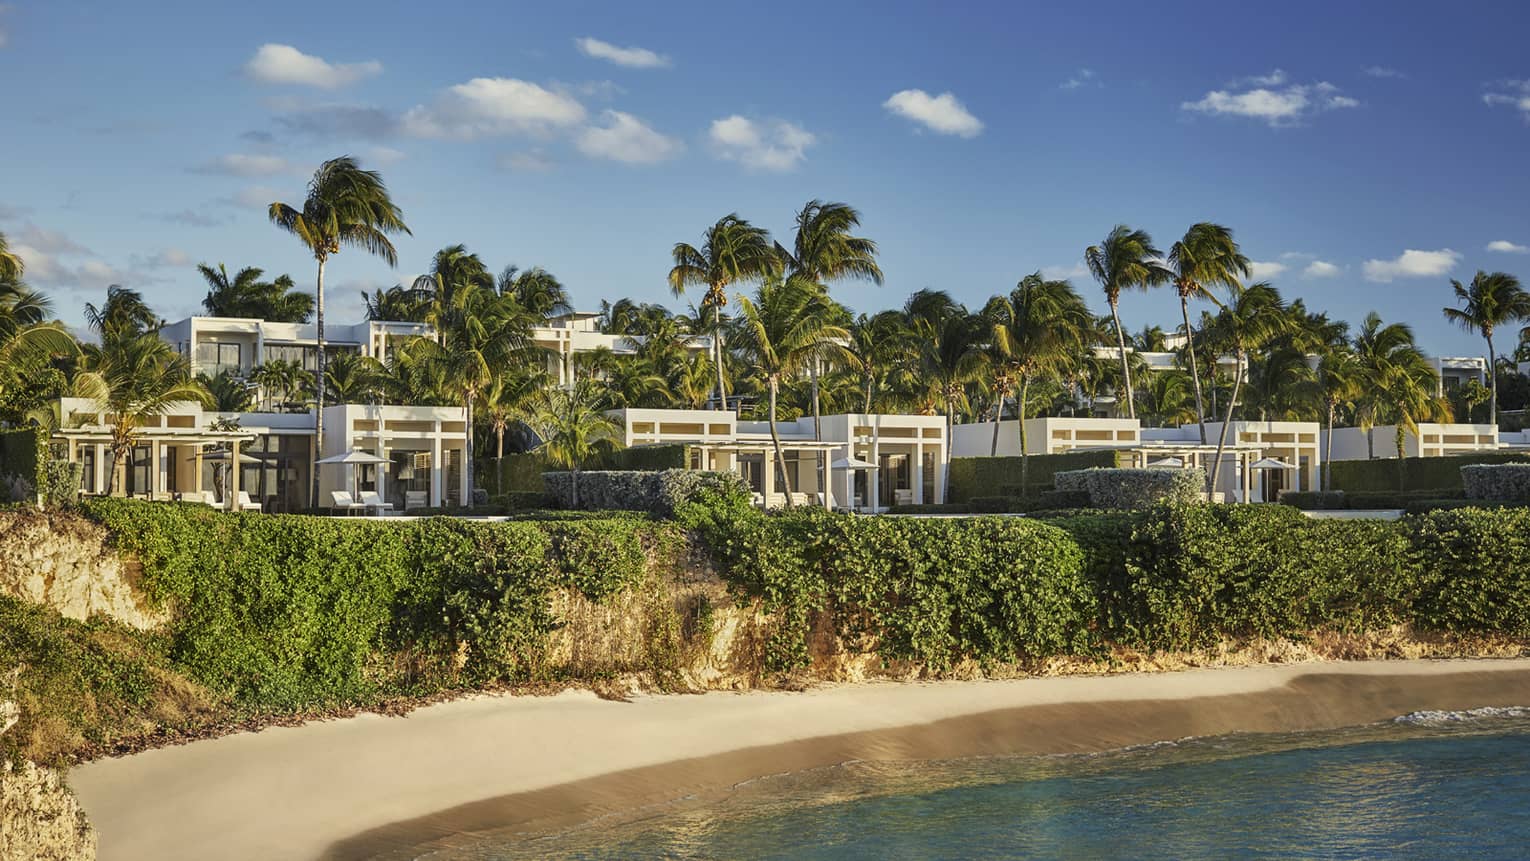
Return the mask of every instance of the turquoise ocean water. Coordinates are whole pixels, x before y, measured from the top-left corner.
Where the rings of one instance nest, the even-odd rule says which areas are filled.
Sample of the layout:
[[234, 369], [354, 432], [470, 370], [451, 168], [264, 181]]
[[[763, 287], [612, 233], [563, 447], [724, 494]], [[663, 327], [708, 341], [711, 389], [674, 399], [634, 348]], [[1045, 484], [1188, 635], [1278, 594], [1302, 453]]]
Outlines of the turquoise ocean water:
[[1031, 858], [1142, 859], [1160, 858], [1530, 859], [1530, 709], [1485, 709], [1458, 713], [1420, 713], [1377, 725], [1336, 732], [1190, 739], [1088, 756], [988, 758], [888, 765], [860, 763], [760, 779], [709, 799], [688, 799], [550, 834], [490, 833], [414, 855], [434, 861], [487, 861], [491, 859], [1012, 859]]

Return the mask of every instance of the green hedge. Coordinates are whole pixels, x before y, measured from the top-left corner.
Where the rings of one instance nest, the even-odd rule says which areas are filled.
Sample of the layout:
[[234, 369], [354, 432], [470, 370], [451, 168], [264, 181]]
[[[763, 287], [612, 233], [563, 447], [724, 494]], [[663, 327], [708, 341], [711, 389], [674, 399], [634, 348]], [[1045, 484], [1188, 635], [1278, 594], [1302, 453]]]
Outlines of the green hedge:
[[[1021, 486], [1022, 458], [1017, 456], [967, 457], [952, 458], [949, 465], [947, 498], [949, 502], [963, 503], [974, 497], [991, 497], [1013, 495], [1007, 490]], [[1029, 456], [1028, 486], [1051, 486], [1055, 472], [1099, 467], [1108, 468], [1117, 466], [1118, 452], [1104, 450]]]
[[685, 469], [690, 467], [690, 447], [683, 444], [657, 444], [637, 446], [612, 450], [606, 453], [589, 468], [611, 470], [659, 471], [673, 469]]
[[507, 454], [502, 458], [481, 458], [475, 464], [475, 482], [492, 496], [502, 495], [508, 493], [543, 493], [543, 487], [541, 475], [551, 467], [544, 456], [536, 452]]
[[1331, 470], [1333, 488], [1347, 492], [1366, 491], [1378, 492], [1425, 491], [1463, 488], [1460, 466], [1473, 464], [1530, 463], [1530, 454], [1515, 453], [1483, 452], [1450, 456], [1376, 459], [1332, 461], [1328, 466]]
[[542, 660], [547, 636], [558, 623], [550, 614], [552, 591], [569, 587], [598, 602], [631, 587], [644, 576], [648, 547], [675, 547], [673, 527], [641, 518], [618, 515], [580, 520], [531, 520], [491, 523], [435, 518], [409, 522], [216, 512], [204, 506], [92, 498], [82, 509], [110, 530], [118, 547], [143, 562], [143, 589], [153, 604], [173, 608], [169, 655], [203, 684], [249, 707], [291, 709], [367, 700], [381, 694], [542, 679], [551, 671]]

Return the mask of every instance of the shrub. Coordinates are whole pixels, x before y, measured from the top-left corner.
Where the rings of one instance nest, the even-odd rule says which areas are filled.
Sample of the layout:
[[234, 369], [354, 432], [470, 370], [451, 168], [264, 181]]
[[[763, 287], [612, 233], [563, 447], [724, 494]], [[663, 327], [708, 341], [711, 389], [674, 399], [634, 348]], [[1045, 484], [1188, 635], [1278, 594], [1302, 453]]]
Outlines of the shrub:
[[578, 505], [574, 505], [574, 491], [575, 474], [570, 472], [551, 472], [543, 475], [547, 494], [561, 507], [595, 510], [632, 510], [668, 515], [704, 490], [748, 497], [748, 487], [736, 473], [674, 469], [660, 471], [598, 471], [577, 473]]
[[922, 504], [911, 504], [893, 505], [887, 513], [916, 515], [921, 514], [964, 514], [971, 513], [971, 507], [965, 504], [955, 503], [926, 503]]
[[545, 492], [537, 491], [513, 491], [489, 497], [489, 503], [490, 507], [506, 513], [538, 510], [552, 507], [553, 501]]
[[1530, 464], [1500, 464], [1496, 465], [1468, 465], [1459, 468], [1467, 499], [1525, 502], [1530, 502]]
[[1332, 461], [1329, 466], [1333, 488], [1348, 491], [1432, 491], [1446, 489], [1460, 490], [1463, 486], [1460, 468], [1465, 464], [1530, 463], [1530, 454], [1509, 452], [1478, 452], [1468, 454], [1398, 459], [1392, 458]]
[[1348, 504], [1343, 491], [1304, 491], [1282, 490], [1279, 496], [1279, 503], [1303, 510], [1341, 510], [1347, 508]]
[[1401, 521], [1420, 566], [1423, 587], [1416, 614], [1423, 625], [1449, 631], [1530, 637], [1530, 509], [1522, 508], [1441, 510]]
[[1403, 510], [1407, 515], [1424, 514], [1429, 512], [1469, 508], [1476, 509], [1488, 509], [1522, 507], [1527, 504], [1506, 501], [1463, 499], [1419, 499], [1409, 501]]
[[[1017, 456], [952, 458], [949, 463], [947, 498], [950, 502], [961, 503], [978, 496], [1011, 496], [1025, 494], [1010, 492], [1021, 485], [1022, 458]], [[1029, 456], [1028, 480], [1033, 488], [1049, 487], [1056, 472], [1098, 467], [1105, 468], [1117, 466], [1118, 453], [1110, 450], [1096, 450]]]
[[1161, 503], [1186, 504], [1198, 501], [1206, 483], [1205, 472], [1199, 469], [1089, 469], [1057, 473], [1055, 477], [1058, 492], [1087, 493], [1091, 507], [1107, 509], [1142, 509]]
[[1346, 492], [1345, 496], [1348, 507], [1354, 510], [1375, 510], [1404, 509], [1411, 503], [1416, 501], [1461, 498], [1461, 492], [1448, 489], [1403, 492], [1394, 491], [1390, 492]]

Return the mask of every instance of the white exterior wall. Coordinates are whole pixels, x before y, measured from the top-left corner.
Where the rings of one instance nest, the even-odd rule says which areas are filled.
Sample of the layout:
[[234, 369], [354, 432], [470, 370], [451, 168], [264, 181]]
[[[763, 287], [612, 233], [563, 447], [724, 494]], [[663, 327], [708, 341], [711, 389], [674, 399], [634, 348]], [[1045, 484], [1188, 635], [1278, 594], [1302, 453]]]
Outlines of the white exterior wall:
[[[1083, 417], [1044, 417], [1027, 419], [1025, 425], [1027, 454], [1053, 454], [1082, 449], [1129, 447], [1139, 444], [1143, 431], [1139, 419], [1126, 419]], [[957, 425], [952, 428], [952, 450], [955, 457], [989, 456], [993, 451], [995, 422], [981, 422]], [[999, 423], [997, 456], [1017, 456], [1021, 453], [1018, 422], [1011, 420]]]
[[[1405, 431], [1405, 457], [1428, 457], [1499, 449], [1499, 435], [1495, 426], [1486, 424], [1462, 424], [1420, 423], [1418, 435]], [[1338, 428], [1334, 430], [1333, 449], [1329, 456], [1334, 460], [1350, 460], [1395, 458], [1397, 454], [1396, 439], [1396, 425], [1374, 426], [1368, 433], [1359, 428]]]

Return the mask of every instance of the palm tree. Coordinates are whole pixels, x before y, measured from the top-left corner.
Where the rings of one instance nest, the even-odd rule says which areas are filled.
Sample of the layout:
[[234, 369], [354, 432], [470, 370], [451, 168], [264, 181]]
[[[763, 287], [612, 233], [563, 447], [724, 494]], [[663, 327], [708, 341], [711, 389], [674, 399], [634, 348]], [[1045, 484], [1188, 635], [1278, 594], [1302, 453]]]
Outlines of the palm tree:
[[430, 306], [430, 296], [425, 292], [401, 285], [395, 285], [384, 290], [380, 288], [369, 294], [362, 292], [367, 319], [373, 321], [425, 322]]
[[362, 356], [359, 352], [345, 351], [332, 356], [326, 367], [326, 396], [331, 404], [353, 404], [374, 403], [383, 389], [386, 370], [376, 358]]
[[884, 311], [874, 315], [860, 314], [849, 327], [850, 337], [846, 344], [843, 356], [845, 362], [858, 379], [863, 396], [860, 412], [870, 414], [873, 410], [874, 394], [895, 363], [901, 350], [900, 343], [904, 335], [898, 313], [894, 311]]
[[672, 250], [673, 265], [668, 276], [669, 285], [676, 296], [682, 295], [687, 287], [702, 287], [706, 290], [701, 303], [703, 313], [710, 308], [713, 318], [713, 348], [720, 408], [727, 409], [724, 347], [722, 341], [722, 312], [728, 302], [727, 288], [732, 284], [759, 281], [779, 271], [781, 262], [771, 245], [768, 232], [742, 219], [735, 213], [723, 217], [705, 232], [703, 245], [699, 249], [686, 243], [677, 243]]
[[313, 310], [313, 296], [296, 291], [290, 277], [284, 274], [271, 282], [260, 281], [263, 270], [256, 267], [243, 267], [231, 278], [221, 262], [216, 269], [204, 263], [198, 265], [198, 270], [209, 286], [209, 291], [201, 303], [210, 316], [253, 318], [276, 322], [302, 323], [307, 321]]
[[917, 375], [925, 393], [921, 411], [934, 414], [936, 402], [944, 405], [948, 436], [956, 415], [966, 401], [965, 385], [981, 376], [983, 360], [982, 343], [988, 333], [983, 330], [982, 321], [972, 315], [945, 292], [926, 289], [914, 293], [904, 305], [903, 318], [916, 359]]
[[498, 290], [500, 294], [509, 297], [527, 311], [540, 319], [545, 319], [572, 312], [573, 306], [567, 290], [555, 276], [540, 267], [536, 267], [523, 271], [512, 265], [504, 269], [498, 278]]
[[1369, 431], [1384, 420], [1389, 408], [1386, 395], [1382, 388], [1388, 381], [1412, 375], [1412, 370], [1400, 373], [1392, 369], [1399, 367], [1413, 369], [1420, 365], [1428, 366], [1427, 360], [1417, 347], [1411, 327], [1403, 323], [1385, 324], [1379, 314], [1373, 311], [1367, 315], [1354, 339], [1353, 348], [1362, 370], [1364, 382], [1363, 392], [1356, 402], [1356, 425], [1366, 432], [1369, 459], [1375, 457], [1374, 444]]
[[1495, 327], [1530, 319], [1530, 293], [1523, 289], [1517, 277], [1504, 272], [1486, 273], [1479, 270], [1467, 287], [1452, 278], [1451, 285], [1461, 308], [1447, 307], [1442, 309], [1446, 319], [1470, 331], [1476, 331], [1484, 337], [1488, 348], [1489, 408], [1489, 424], [1497, 425], [1497, 366], [1493, 338]]
[[[1364, 369], [1355, 353], [1346, 344], [1326, 351], [1321, 356], [1317, 371], [1318, 386], [1322, 396], [1327, 425], [1326, 430], [1327, 439], [1326, 450], [1332, 453], [1334, 430], [1339, 409], [1351, 406], [1365, 392]], [[1324, 490], [1332, 490], [1331, 455], [1324, 462]]]
[[497, 374], [481, 394], [482, 414], [495, 435], [496, 480], [500, 477], [498, 468], [504, 453], [504, 435], [511, 423], [518, 421], [528, 421], [533, 414], [536, 401], [550, 384], [546, 372], [540, 369]]
[[620, 446], [622, 430], [619, 422], [606, 413], [606, 406], [598, 389], [586, 379], [567, 389], [546, 390], [541, 404], [533, 416], [531, 424], [543, 441], [541, 449], [550, 462], [569, 470], [572, 475], [572, 504], [576, 509], [579, 505], [578, 482], [580, 468], [600, 450]]
[[202, 374], [197, 375], [197, 383], [207, 391], [212, 409], [221, 412], [248, 412], [253, 404], [253, 394], [248, 384], [232, 376], [225, 370], [212, 377]]
[[[1216, 286], [1235, 288], [1241, 286], [1240, 276], [1246, 277], [1249, 273], [1249, 259], [1242, 253], [1229, 228], [1203, 221], [1191, 226], [1182, 239], [1172, 244], [1167, 260], [1172, 280], [1180, 301], [1188, 351], [1194, 353], [1193, 330], [1188, 313], [1188, 302], [1192, 299], [1207, 299], [1216, 301], [1209, 288]], [[1206, 444], [1206, 425], [1201, 382], [1197, 363], [1190, 362], [1201, 445]]]
[[1149, 234], [1141, 230], [1134, 230], [1125, 225], [1116, 225], [1101, 244], [1088, 247], [1085, 251], [1085, 263], [1091, 274], [1100, 284], [1106, 296], [1117, 338], [1128, 416], [1135, 419], [1132, 380], [1126, 357], [1126, 339], [1119, 315], [1119, 300], [1122, 292], [1131, 289], [1145, 289], [1167, 282], [1172, 275], [1159, 261], [1163, 254], [1153, 244]]
[[1404, 467], [1406, 452], [1406, 434], [1419, 435], [1419, 422], [1447, 422], [1452, 419], [1451, 408], [1448, 399], [1437, 394], [1439, 379], [1433, 367], [1426, 360], [1388, 365], [1379, 381], [1387, 412], [1395, 427], [1395, 443], [1400, 470]]
[[156, 331], [164, 326], [164, 321], [150, 309], [139, 291], [114, 284], [108, 287], [106, 300], [100, 308], [88, 302], [85, 307], [85, 317], [88, 325], [104, 338], [109, 332], [121, 335], [140, 334], [151, 331]]
[[59, 322], [47, 320], [52, 305], [46, 297], [14, 280], [0, 279], [0, 400], [9, 403], [13, 391], [35, 390], [36, 381], [30, 378], [30, 369], [40, 366], [55, 356], [78, 357], [81, 348], [73, 335]]
[[192, 377], [188, 360], [154, 332], [135, 332], [120, 328], [109, 328], [102, 331], [102, 344], [89, 346], [86, 351], [86, 366], [98, 392], [95, 406], [103, 420], [111, 422], [109, 447], [113, 458], [113, 469], [108, 479], [106, 495], [114, 493], [118, 472], [122, 470], [139, 436], [138, 431], [147, 417], [162, 415], [179, 403], [196, 402], [211, 407], [212, 401], [204, 386]]
[[[815, 200], [808, 201], [795, 217], [796, 231], [793, 248], [789, 251], [777, 244], [777, 252], [785, 261], [789, 276], [827, 291], [830, 282], [846, 279], [865, 280], [880, 286], [883, 282], [883, 274], [876, 260], [877, 246], [873, 240], [851, 235], [860, 226], [860, 213], [848, 204]], [[821, 415], [819, 378], [821, 371], [819, 362], [815, 359], [807, 364], [810, 377], [815, 439], [821, 439], [820, 419]], [[850, 323], [846, 312], [844, 324]]]
[[759, 287], [753, 300], [740, 295], [740, 349], [747, 363], [766, 382], [769, 398], [768, 419], [778, 468], [785, 486], [787, 506], [791, 505], [793, 489], [777, 427], [777, 400], [783, 378], [795, 375], [850, 334], [834, 321], [836, 308], [819, 286], [811, 282], [788, 278], [784, 280], [773, 278]]
[[1266, 282], [1230, 288], [1228, 301], [1217, 315], [1214, 322], [1215, 342], [1226, 347], [1235, 359], [1233, 384], [1219, 436], [1218, 446], [1209, 481], [1210, 491], [1215, 492], [1223, 455], [1250, 352], [1259, 350], [1272, 339], [1288, 330], [1290, 322], [1278, 291]]
[[9, 244], [3, 232], [0, 232], [0, 282], [13, 282], [18, 281], [23, 277], [25, 270], [25, 264], [18, 254], [10, 250]]
[[[1024, 277], [1007, 297], [996, 296], [990, 300], [983, 314], [989, 322], [991, 343], [1001, 363], [1012, 368], [1019, 382], [1019, 395], [1016, 410], [1022, 468], [1021, 486], [1025, 489], [1028, 478], [1028, 455], [1025, 423], [1031, 384], [1041, 377], [1059, 379], [1070, 367], [1078, 364], [1091, 342], [1092, 316], [1082, 298], [1067, 280], [1049, 280], [1038, 271]], [[996, 454], [999, 422], [1002, 416], [1003, 399], [1001, 395], [990, 454]]]
[[[311, 179], [301, 209], [279, 202], [271, 203], [268, 212], [269, 220], [279, 228], [294, 235], [313, 256], [317, 264], [314, 313], [316, 329], [318, 367], [315, 418], [315, 451], [323, 451], [323, 412], [326, 360], [324, 325], [324, 272], [327, 261], [344, 247], [354, 247], [385, 260], [391, 266], [396, 265], [397, 256], [389, 234], [409, 232], [398, 206], [394, 204], [380, 175], [360, 168], [356, 160], [347, 155], [323, 162]], [[313, 470], [311, 502], [316, 509], [319, 505], [319, 472]]]
[[432, 271], [417, 281], [417, 289], [430, 289], [435, 299], [427, 319], [435, 333], [435, 339], [421, 338], [424, 360], [440, 368], [445, 381], [465, 410], [467, 454], [465, 466], [468, 488], [475, 488], [473, 462], [475, 453], [473, 409], [481, 393], [506, 364], [524, 359], [532, 347], [531, 332], [533, 317], [510, 298], [495, 292], [493, 279], [476, 255], [468, 253], [461, 244], [442, 249], [436, 256]]

